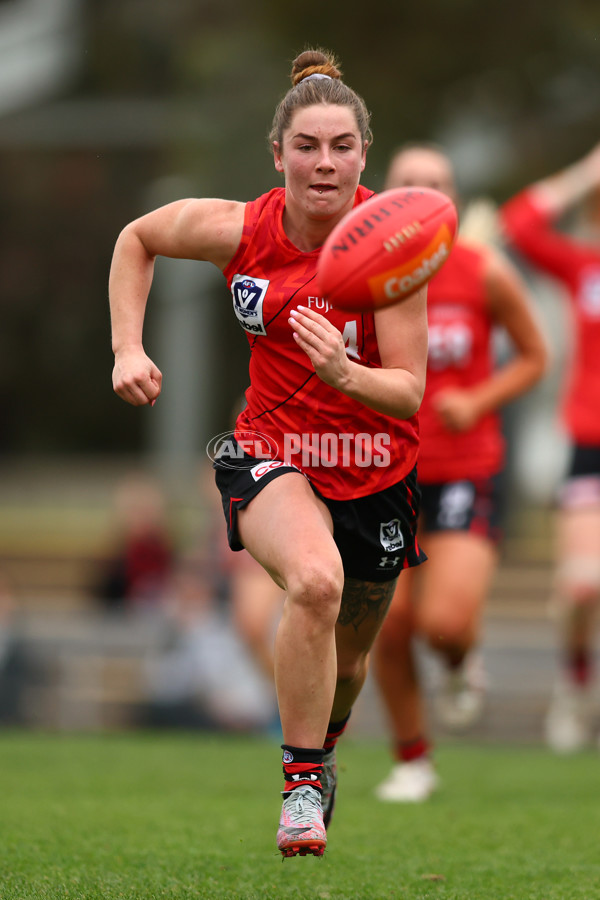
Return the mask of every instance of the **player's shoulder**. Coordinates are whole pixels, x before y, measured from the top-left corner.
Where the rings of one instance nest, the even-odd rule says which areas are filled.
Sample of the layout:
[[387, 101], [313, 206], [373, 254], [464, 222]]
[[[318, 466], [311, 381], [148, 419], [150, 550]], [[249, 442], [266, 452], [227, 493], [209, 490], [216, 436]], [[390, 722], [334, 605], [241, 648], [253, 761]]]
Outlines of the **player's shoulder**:
[[240, 201], [217, 198], [191, 198], [182, 202], [179, 217], [179, 223], [184, 227], [192, 227], [198, 223], [210, 222], [211, 228], [220, 228], [232, 224], [236, 225], [244, 215], [245, 203]]
[[244, 205], [244, 225], [246, 231], [254, 231], [260, 223], [269, 223], [280, 219], [285, 205], [285, 188], [281, 187], [276, 187], [266, 192], [251, 200], [247, 201]]
[[488, 268], [491, 257], [491, 247], [470, 238], [464, 238], [460, 235], [455, 241], [447, 261], [439, 273], [435, 276], [436, 280], [445, 275], [446, 279], [454, 280], [458, 278], [467, 277], [471, 279], [475, 277], [482, 277]]
[[451, 256], [455, 256], [455, 262], [460, 262], [463, 267], [468, 267], [471, 271], [480, 273], [484, 277], [491, 277], [498, 271], [504, 271], [512, 266], [504, 251], [494, 243], [481, 241], [471, 237], [465, 238], [461, 237], [456, 243]]
[[243, 227], [245, 203], [237, 201], [213, 198], [192, 198], [182, 204], [177, 217], [176, 232], [182, 249], [182, 255], [186, 255], [186, 249], [190, 250], [190, 257], [210, 261], [222, 269], [233, 255], [240, 241]]

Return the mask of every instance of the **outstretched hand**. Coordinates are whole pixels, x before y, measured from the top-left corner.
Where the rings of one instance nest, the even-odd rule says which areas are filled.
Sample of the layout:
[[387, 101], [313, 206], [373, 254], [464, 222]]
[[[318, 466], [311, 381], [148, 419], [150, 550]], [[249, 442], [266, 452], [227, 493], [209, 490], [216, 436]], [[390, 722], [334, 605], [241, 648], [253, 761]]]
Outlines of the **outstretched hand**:
[[127, 349], [119, 351], [115, 354], [115, 363], [113, 371], [113, 388], [119, 397], [134, 406], [153, 405], [161, 392], [162, 375], [159, 369], [145, 353], [142, 348], [137, 349]]

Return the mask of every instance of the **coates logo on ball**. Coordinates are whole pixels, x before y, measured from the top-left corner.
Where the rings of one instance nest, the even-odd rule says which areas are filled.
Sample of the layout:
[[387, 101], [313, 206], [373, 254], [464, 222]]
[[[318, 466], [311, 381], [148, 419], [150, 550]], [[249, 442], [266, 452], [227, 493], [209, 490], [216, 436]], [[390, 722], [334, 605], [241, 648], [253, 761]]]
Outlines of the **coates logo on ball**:
[[430, 244], [417, 256], [408, 262], [373, 277], [367, 280], [373, 297], [383, 295], [391, 301], [408, 296], [417, 288], [426, 283], [441, 267], [448, 257], [452, 243], [452, 237], [448, 225], [442, 224]]
[[456, 208], [448, 196], [431, 188], [396, 188], [374, 196], [353, 208], [337, 225], [326, 240], [319, 258], [317, 279], [322, 295], [337, 308], [353, 312], [366, 312], [396, 303], [412, 295], [437, 272], [448, 258], [457, 230], [458, 220]]

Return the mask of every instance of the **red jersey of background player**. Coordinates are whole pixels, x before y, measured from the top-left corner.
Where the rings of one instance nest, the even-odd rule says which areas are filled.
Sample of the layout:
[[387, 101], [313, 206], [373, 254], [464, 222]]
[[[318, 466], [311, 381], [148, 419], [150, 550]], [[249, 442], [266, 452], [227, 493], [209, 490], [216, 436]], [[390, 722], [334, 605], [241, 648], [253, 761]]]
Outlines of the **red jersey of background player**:
[[600, 253], [597, 248], [574, 241], [553, 227], [552, 216], [537, 206], [529, 190], [524, 190], [502, 207], [502, 218], [505, 231], [514, 244], [531, 262], [563, 282], [572, 301], [575, 351], [572, 362], [572, 368], [562, 402], [565, 425], [575, 442], [584, 445], [600, 445]]
[[[384, 489], [402, 480], [415, 466], [418, 449], [417, 416], [400, 421], [378, 413], [321, 381], [304, 351], [294, 341], [288, 319], [290, 310], [302, 304], [324, 315], [342, 333], [349, 358], [367, 367], [381, 367], [373, 314], [354, 314], [335, 309], [321, 296], [315, 280], [320, 248], [308, 253], [299, 251], [286, 236], [282, 222], [286, 190], [279, 187], [246, 204], [243, 233], [239, 248], [224, 272], [233, 297], [234, 311], [250, 342], [250, 387], [246, 393], [247, 404], [236, 421], [236, 437], [258, 433], [268, 439], [269, 454], [298, 466], [327, 498], [355, 499]], [[374, 193], [358, 186], [356, 204], [368, 199]], [[243, 443], [250, 455], [254, 455], [252, 441]]]
[[494, 362], [491, 338], [493, 322], [490, 316], [485, 285], [485, 252], [459, 240], [455, 244], [447, 262], [428, 284], [428, 310], [429, 344], [426, 391], [419, 414], [421, 444], [418, 465], [418, 478], [421, 483], [437, 483], [456, 480], [486, 478], [497, 473], [503, 465], [504, 444], [499, 417], [496, 413], [489, 413], [481, 417], [475, 426], [467, 431], [453, 432], [445, 426], [435, 408], [435, 397], [439, 391], [450, 388], [468, 389], [491, 377]]

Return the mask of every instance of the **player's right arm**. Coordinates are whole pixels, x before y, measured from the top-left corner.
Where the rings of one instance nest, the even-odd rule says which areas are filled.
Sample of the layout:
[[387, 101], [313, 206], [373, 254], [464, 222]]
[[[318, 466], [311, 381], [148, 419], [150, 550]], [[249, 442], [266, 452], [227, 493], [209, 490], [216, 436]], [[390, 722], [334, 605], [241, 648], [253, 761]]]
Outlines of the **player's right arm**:
[[559, 217], [600, 185], [600, 143], [581, 160], [555, 174], [534, 183], [509, 200], [501, 209], [501, 220], [506, 238], [534, 264], [568, 284], [572, 284], [582, 249], [580, 242], [555, 228], [555, 222]]
[[560, 216], [572, 206], [579, 202], [600, 185], [600, 143], [581, 159], [555, 174], [533, 184], [530, 189], [532, 195], [537, 205], [553, 218]]
[[160, 393], [162, 376], [159, 370], [144, 352], [142, 337], [146, 304], [153, 277], [156, 256], [208, 261], [223, 269], [235, 254], [242, 234], [244, 214], [244, 203], [212, 199], [188, 199], [174, 202], [138, 218], [124, 228], [116, 242], [109, 278], [109, 295], [113, 350], [115, 357], [113, 388], [120, 397], [133, 405], [153, 404]]

